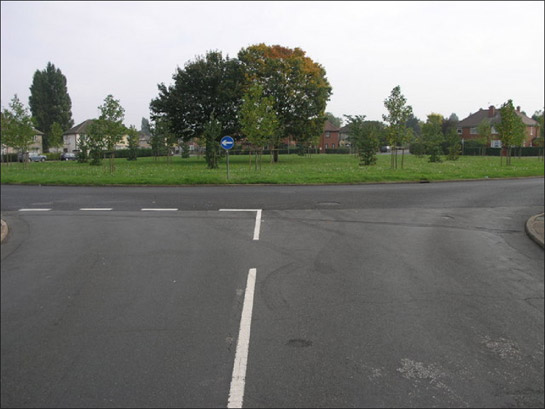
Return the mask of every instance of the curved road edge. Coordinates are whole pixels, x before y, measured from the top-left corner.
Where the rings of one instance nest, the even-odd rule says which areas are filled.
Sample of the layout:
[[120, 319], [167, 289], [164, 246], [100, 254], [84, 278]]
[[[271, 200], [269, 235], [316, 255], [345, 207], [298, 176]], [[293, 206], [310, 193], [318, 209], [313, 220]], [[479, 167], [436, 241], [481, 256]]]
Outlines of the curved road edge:
[[8, 227], [6, 223], [2, 218], [1, 220], [1, 236], [0, 243], [3, 242], [8, 233]]
[[544, 238], [544, 213], [542, 213], [531, 217], [526, 221], [525, 229], [529, 237], [537, 243], [541, 247], [545, 249]]

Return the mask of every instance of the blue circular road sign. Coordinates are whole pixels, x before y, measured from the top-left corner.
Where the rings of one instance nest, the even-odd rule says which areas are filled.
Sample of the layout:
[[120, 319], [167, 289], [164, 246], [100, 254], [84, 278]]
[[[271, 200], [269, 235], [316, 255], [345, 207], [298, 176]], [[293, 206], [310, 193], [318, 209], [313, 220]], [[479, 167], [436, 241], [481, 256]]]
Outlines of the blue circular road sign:
[[220, 144], [222, 145], [220, 146], [226, 150], [227, 150], [231, 149], [234, 145], [234, 140], [232, 137], [228, 136], [224, 136], [221, 140]]

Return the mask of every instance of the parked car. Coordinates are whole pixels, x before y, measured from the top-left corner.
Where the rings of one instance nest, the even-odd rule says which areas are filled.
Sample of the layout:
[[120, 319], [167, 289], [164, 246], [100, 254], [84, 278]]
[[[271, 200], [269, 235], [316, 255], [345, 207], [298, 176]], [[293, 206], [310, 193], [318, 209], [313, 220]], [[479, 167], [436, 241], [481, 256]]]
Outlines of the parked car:
[[61, 162], [62, 161], [75, 160], [77, 159], [77, 157], [75, 153], [67, 152], [63, 152], [60, 157]]
[[380, 148], [380, 152], [386, 153], [384, 152], [391, 152], [391, 147], [389, 146], [381, 146]]
[[[35, 152], [30, 152], [29, 154], [28, 152], [28, 157], [29, 161], [38, 162], [43, 162], [46, 160], [46, 156]], [[18, 156], [18, 160], [19, 162], [23, 162], [23, 157], [25, 156], [21, 153], [19, 153]]]

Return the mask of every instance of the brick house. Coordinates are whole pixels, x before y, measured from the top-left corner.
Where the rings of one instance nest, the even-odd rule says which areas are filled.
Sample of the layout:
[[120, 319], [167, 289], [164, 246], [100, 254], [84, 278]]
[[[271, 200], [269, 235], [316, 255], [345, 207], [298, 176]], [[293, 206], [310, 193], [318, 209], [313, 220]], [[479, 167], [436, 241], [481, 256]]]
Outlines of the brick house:
[[326, 149], [338, 149], [340, 142], [340, 128], [335, 126], [328, 120], [326, 120], [324, 126], [324, 130], [320, 138], [319, 147], [319, 151], [324, 154]]
[[[457, 127], [458, 133], [463, 141], [480, 138], [478, 131], [478, 127], [481, 122], [486, 119], [489, 120], [492, 127], [491, 143], [491, 147], [501, 147], [501, 142], [498, 133], [494, 127], [495, 124], [501, 121], [500, 110], [491, 105], [488, 109], [480, 109], [475, 113], [471, 114], [466, 118], [458, 122]], [[523, 146], [532, 146], [533, 142], [539, 135], [539, 123], [533, 119], [528, 117], [520, 110], [520, 106], [516, 106], [516, 113], [522, 120], [526, 127], [525, 131], [526, 137], [523, 143]]]

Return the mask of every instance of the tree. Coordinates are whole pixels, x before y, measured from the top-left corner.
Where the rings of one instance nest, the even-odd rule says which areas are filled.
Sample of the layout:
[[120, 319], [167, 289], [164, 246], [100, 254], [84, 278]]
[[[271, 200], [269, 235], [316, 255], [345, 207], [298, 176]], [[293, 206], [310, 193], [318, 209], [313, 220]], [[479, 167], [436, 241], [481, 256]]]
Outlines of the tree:
[[149, 120], [143, 117], [141, 121], [141, 132], [147, 136], [149, 136], [151, 135], [151, 131], [150, 124]]
[[203, 137], [205, 141], [206, 150], [205, 157], [207, 165], [209, 169], [218, 169], [219, 153], [219, 143], [222, 132], [222, 126], [221, 122], [216, 119], [211, 115], [210, 119], [205, 125], [203, 133]]
[[128, 146], [129, 154], [127, 160], [137, 160], [137, 152], [139, 144], [139, 134], [137, 130], [134, 125], [132, 125], [127, 129], [128, 141]]
[[490, 146], [490, 142], [492, 134], [492, 126], [490, 122], [487, 118], [485, 118], [478, 124], [477, 129], [477, 131], [480, 136], [480, 140], [481, 142], [484, 146], [481, 151], [482, 155], [484, 155], [485, 151], [486, 148]]
[[43, 139], [43, 151], [48, 153], [50, 145], [50, 133], [53, 123], [57, 122], [63, 130], [70, 129], [73, 125], [71, 106], [71, 100], [67, 90], [67, 79], [57, 67], [49, 61], [46, 67], [43, 71], [37, 70], [34, 74], [32, 84], [30, 88], [29, 106], [36, 123], [37, 128], [44, 132]]
[[[0, 124], [1, 122], [0, 143], [2, 154], [2, 161], [4, 160], [3, 153], [5, 148], [15, 148], [15, 129], [13, 121], [13, 116], [12, 112], [7, 109], [3, 109], [1, 113], [0, 112], [1, 117]], [[6, 156], [9, 162], [9, 155]]]
[[[516, 144], [521, 138], [524, 138], [524, 131], [525, 127], [523, 122], [516, 112], [512, 100], [509, 100], [500, 107], [500, 122], [495, 125], [495, 127], [499, 135], [503, 148], [507, 149], [506, 165], [511, 165], [511, 152], [512, 146]], [[502, 158], [500, 160], [502, 164]]]
[[[291, 49], [278, 45], [268, 46], [262, 43], [239, 50], [238, 57], [243, 69], [247, 84], [259, 83], [263, 88], [263, 94], [267, 97], [273, 97], [274, 107], [278, 120], [281, 139], [287, 139], [293, 137], [299, 144], [308, 145], [322, 133], [324, 122], [326, 118], [325, 113], [326, 104], [330, 97], [332, 89], [326, 77], [325, 69], [306, 55], [302, 49], [298, 48]], [[274, 162], [278, 161], [278, 145], [274, 145]]]
[[421, 136], [421, 126], [420, 123], [422, 122], [411, 113], [408, 118], [406, 122], [406, 127], [412, 129], [413, 131], [414, 136], [417, 138]]
[[355, 116], [345, 115], [350, 128], [350, 140], [352, 145], [356, 147], [360, 160], [360, 165], [368, 166], [376, 164], [376, 154], [379, 148], [380, 136], [383, 127], [381, 123], [376, 121], [365, 121], [365, 115], [357, 115]]
[[157, 161], [159, 156], [164, 155], [166, 147], [166, 133], [170, 132], [168, 128], [168, 119], [165, 117], [157, 117], [154, 121], [153, 125], [150, 128], [151, 135], [149, 140], [154, 158], [155, 161]]
[[162, 83], [158, 85], [159, 96], [151, 101], [150, 106], [152, 120], [155, 121], [159, 118], [164, 118], [169, 121], [172, 131], [176, 136], [186, 142], [195, 137], [201, 137], [212, 114], [222, 125], [222, 133], [237, 136], [239, 132], [239, 124], [237, 116], [242, 97], [244, 77], [238, 60], [223, 57], [221, 52], [215, 51], [210, 51], [203, 57], [197, 57], [195, 61], [188, 62], [183, 69], [178, 68], [173, 76], [174, 84], [167, 87]]
[[397, 148], [407, 142], [409, 135], [406, 130], [407, 128], [406, 124], [412, 114], [412, 107], [406, 105], [407, 100], [402, 93], [399, 85], [392, 89], [390, 96], [383, 102], [388, 111], [388, 115], [382, 115], [383, 119], [388, 125], [388, 139], [390, 145], [396, 148], [391, 157], [391, 169], [397, 169]]
[[49, 147], [59, 148], [63, 146], [63, 130], [61, 126], [58, 122], [54, 122], [51, 126], [49, 133]]
[[33, 122], [29, 111], [18, 98], [16, 93], [9, 104], [9, 109], [2, 111], [2, 144], [18, 150], [23, 156], [23, 167], [26, 168], [26, 164], [28, 160], [28, 150], [30, 145], [34, 141], [35, 131]]
[[442, 127], [443, 119], [442, 115], [433, 113], [428, 115], [426, 123], [422, 125], [422, 137], [426, 149], [426, 153], [430, 155], [429, 162], [441, 162], [440, 156], [442, 152], [440, 145], [444, 139], [444, 136], [442, 132]]
[[114, 161], [115, 157], [115, 145], [120, 142], [127, 128], [123, 125], [124, 113], [124, 108], [120, 105], [120, 101], [115, 99], [111, 94], [104, 99], [104, 103], [97, 108], [101, 113], [98, 119], [93, 122], [89, 128], [88, 140], [90, 152], [93, 159], [91, 164], [95, 165], [100, 164], [100, 154], [102, 150], [106, 149], [110, 155], [109, 162], [111, 174], [115, 169]]
[[[240, 115], [241, 133], [246, 136], [249, 143], [253, 146], [256, 153], [255, 164], [255, 169], [257, 170], [257, 158], [258, 152], [260, 158], [265, 145], [269, 144], [273, 146], [278, 144], [279, 128], [277, 116], [274, 110], [274, 102], [272, 97], [263, 97], [263, 88], [258, 83], [249, 88], [244, 96], [240, 111]], [[250, 167], [251, 165], [251, 154], [250, 156]]]
[[329, 112], [326, 112], [325, 115], [327, 120], [328, 120], [335, 126], [339, 128], [343, 126], [342, 125], [343, 120], [341, 117], [337, 117], [333, 114]]
[[542, 110], [538, 110], [540, 111], [536, 111], [532, 116], [532, 119], [536, 120], [538, 122], [540, 130], [539, 132], [539, 136], [542, 138], [543, 138], [545, 134], [544, 119], [544, 111]]

